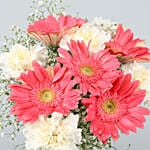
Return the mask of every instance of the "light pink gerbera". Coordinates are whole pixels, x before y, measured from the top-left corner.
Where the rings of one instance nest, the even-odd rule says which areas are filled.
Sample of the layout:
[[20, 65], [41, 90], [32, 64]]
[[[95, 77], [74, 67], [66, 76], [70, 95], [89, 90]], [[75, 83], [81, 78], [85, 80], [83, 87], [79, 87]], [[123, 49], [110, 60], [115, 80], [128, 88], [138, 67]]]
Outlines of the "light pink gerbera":
[[88, 91], [94, 95], [99, 95], [103, 92], [112, 87], [112, 82], [117, 78], [118, 74], [119, 71], [115, 69], [118, 69], [120, 65], [116, 57], [117, 56], [111, 55], [105, 50], [95, 53], [89, 54], [89, 46], [87, 47], [83, 41], [81, 42], [76, 42], [71, 40], [70, 44], [68, 44], [68, 46], [72, 54], [72, 56], [67, 50], [60, 48], [59, 48], [58, 52], [64, 57], [56, 57], [57, 61], [61, 63], [70, 70], [75, 77], [75, 79], [79, 84], [80, 82], [80, 88], [84, 95], [85, 95]]
[[57, 21], [56, 18], [51, 15], [50, 15], [45, 19], [41, 19], [37, 21], [35, 21], [33, 25], [29, 25], [27, 30], [29, 34], [36, 38], [37, 39], [41, 41], [46, 45], [58, 46], [59, 43], [62, 38], [66, 33], [68, 34], [74, 32], [74, 30], [77, 29], [73, 27], [80, 27], [83, 23], [87, 22], [86, 21], [80, 18], [71, 18], [73, 17], [69, 15], [65, 16], [60, 16]]
[[136, 61], [139, 62], [143, 62], [150, 61], [150, 53], [148, 48], [144, 47], [143, 48], [144, 44], [140, 45], [139, 43], [143, 42], [141, 41], [143, 40], [137, 39], [133, 40], [133, 34], [131, 30], [129, 29], [125, 31], [124, 30], [121, 24], [120, 24], [117, 29], [116, 33], [113, 40], [107, 43], [106, 44], [107, 48], [109, 48], [111, 53], [117, 55], [120, 61], [123, 63]]
[[37, 119], [38, 121], [39, 115], [49, 115], [55, 112], [62, 113], [60, 114], [66, 115], [70, 112], [69, 111], [78, 107], [78, 100], [80, 100], [80, 90], [76, 89], [72, 89], [72, 87], [76, 84], [76, 80], [71, 80], [72, 76], [70, 71], [69, 71], [64, 67], [61, 68], [59, 64], [58, 64], [52, 69], [48, 71], [45, 70], [44, 67], [33, 61], [33, 65], [34, 71], [29, 70], [27, 74], [22, 73], [20, 77], [20, 79], [25, 83], [23, 84], [12, 84], [8, 87], [12, 90], [11, 95], [11, 97], [9, 97], [9, 100], [15, 102], [15, 104], [12, 108], [10, 113], [17, 116], [17, 121], [23, 121], [24, 124], [28, 122], [34, 123]]
[[98, 137], [98, 139], [103, 141], [104, 144], [106, 144], [110, 136], [116, 141], [118, 140], [119, 136], [118, 129], [123, 133], [129, 135], [129, 131], [136, 132], [136, 127], [143, 128], [145, 128], [143, 124], [145, 121], [144, 115], [150, 115], [150, 111], [147, 109], [143, 107], [137, 105], [141, 104], [144, 99], [146, 91], [144, 90], [138, 90], [139, 81], [135, 81], [131, 82], [131, 74], [123, 75], [123, 73], [121, 73], [121, 74], [118, 78], [113, 85], [113, 88], [108, 91], [107, 91], [98, 97], [92, 96], [88, 99], [86, 98], [82, 100], [82, 102], [87, 108], [87, 115], [85, 119], [86, 122], [91, 121], [90, 130], [94, 135]]

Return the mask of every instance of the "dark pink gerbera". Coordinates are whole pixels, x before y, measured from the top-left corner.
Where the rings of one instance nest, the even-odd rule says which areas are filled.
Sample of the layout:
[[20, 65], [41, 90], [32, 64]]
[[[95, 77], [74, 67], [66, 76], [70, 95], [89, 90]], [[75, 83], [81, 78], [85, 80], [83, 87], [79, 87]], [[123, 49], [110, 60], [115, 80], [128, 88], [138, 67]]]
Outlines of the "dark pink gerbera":
[[74, 32], [75, 28], [72, 27], [80, 27], [83, 23], [87, 22], [86, 21], [80, 18], [71, 18], [73, 17], [69, 15], [65, 16], [60, 16], [57, 21], [56, 18], [51, 15], [50, 15], [45, 19], [41, 19], [37, 21], [35, 21], [33, 25], [29, 25], [27, 30], [29, 34], [36, 38], [37, 39], [41, 41], [46, 45], [49, 45], [58, 46], [59, 43], [63, 36], [67, 33], [67, 34], [73, 32]]
[[136, 61], [139, 62], [143, 62], [150, 61], [150, 53], [148, 48], [144, 47], [143, 48], [144, 44], [140, 45], [139, 43], [143, 42], [141, 41], [143, 40], [137, 39], [133, 40], [133, 34], [131, 30], [129, 29], [125, 31], [124, 30], [121, 24], [120, 24], [117, 29], [116, 33], [113, 40], [107, 43], [106, 44], [107, 48], [109, 48], [111, 53], [117, 55], [120, 61], [123, 63]]
[[9, 100], [15, 102], [15, 104], [12, 108], [10, 113], [17, 116], [17, 121], [23, 121], [24, 124], [28, 122], [34, 123], [33, 122], [39, 119], [39, 115], [49, 115], [53, 113], [54, 112], [58, 112], [64, 115], [68, 115], [69, 111], [78, 107], [78, 100], [80, 100], [80, 94], [81, 92], [77, 89], [72, 89], [72, 87], [76, 84], [76, 80], [71, 80], [72, 76], [70, 71], [69, 71], [64, 67], [61, 68], [59, 64], [58, 63], [55, 67], [48, 71], [45, 70], [44, 67], [33, 61], [33, 65], [34, 71], [29, 70], [27, 74], [22, 73], [20, 77], [20, 79], [25, 83], [23, 84], [12, 84], [8, 87], [12, 90], [11, 95], [11, 97], [9, 97]]
[[89, 46], [87, 47], [83, 41], [81, 42], [76, 42], [71, 40], [70, 44], [68, 44], [68, 46], [72, 54], [72, 56], [67, 50], [60, 48], [59, 48], [58, 52], [63, 56], [61, 57], [56, 58], [58, 62], [62, 63], [66, 67], [72, 72], [73, 76], [75, 76], [75, 80], [79, 83], [80, 83], [80, 88], [84, 95], [85, 93], [86, 95], [87, 91], [88, 91], [94, 95], [99, 95], [103, 92], [112, 87], [112, 82], [117, 78], [118, 74], [119, 71], [115, 69], [118, 69], [120, 65], [115, 55], [110, 55], [107, 50], [99, 51], [101, 52], [89, 54]]
[[145, 121], [144, 115], [150, 115], [150, 111], [147, 109], [138, 105], [143, 102], [145, 95], [146, 91], [144, 90], [138, 90], [139, 81], [135, 81], [131, 82], [131, 74], [123, 75], [123, 73], [121, 73], [121, 74], [118, 78], [113, 85], [113, 88], [108, 91], [107, 91], [98, 97], [92, 96], [88, 99], [86, 98], [82, 100], [83, 104], [87, 107], [87, 115], [85, 119], [86, 122], [91, 121], [90, 130], [94, 135], [98, 137], [98, 139], [103, 141], [104, 144], [106, 144], [110, 136], [116, 141], [119, 137], [118, 129], [123, 133], [129, 135], [129, 131], [136, 132], [136, 127], [143, 128], [145, 128], [143, 124]]

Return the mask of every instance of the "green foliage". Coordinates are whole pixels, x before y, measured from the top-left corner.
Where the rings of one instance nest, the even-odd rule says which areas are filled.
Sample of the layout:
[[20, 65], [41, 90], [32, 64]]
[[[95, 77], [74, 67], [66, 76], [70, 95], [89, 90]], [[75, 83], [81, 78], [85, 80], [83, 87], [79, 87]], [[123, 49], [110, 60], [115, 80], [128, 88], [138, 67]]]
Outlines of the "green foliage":
[[87, 113], [86, 112], [86, 107], [80, 102], [82, 101], [80, 101], [77, 109], [76, 109], [72, 111], [74, 114], [78, 114], [79, 115], [79, 119], [78, 128], [81, 128], [82, 130], [82, 138], [81, 143], [83, 144], [79, 145], [78, 144], [79, 149], [84, 150], [110, 150], [112, 149], [116, 150], [118, 149], [114, 149], [116, 148], [112, 146], [111, 137], [109, 140], [107, 144], [106, 145], [102, 143], [102, 142], [98, 140], [98, 138], [93, 135], [90, 131], [90, 123], [92, 122], [86, 122], [84, 121]]

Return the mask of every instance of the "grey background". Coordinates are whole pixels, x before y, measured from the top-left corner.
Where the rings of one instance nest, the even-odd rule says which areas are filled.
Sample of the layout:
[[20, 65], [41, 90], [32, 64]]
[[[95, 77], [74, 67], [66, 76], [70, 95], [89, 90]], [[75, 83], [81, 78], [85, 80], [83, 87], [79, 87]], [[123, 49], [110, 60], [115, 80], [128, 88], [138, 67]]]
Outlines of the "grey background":
[[[91, 19], [97, 16], [101, 16], [104, 18], [119, 22], [120, 23], [127, 25], [126, 26], [130, 28], [134, 31], [136, 36], [146, 40], [148, 46], [150, 43], [150, 7], [149, 9], [150, 4], [150, 0], [65, 0], [65, 3], [70, 5], [73, 8], [69, 10], [68, 9], [67, 13], [72, 12], [79, 12], [80, 16], [85, 17], [89, 17], [87, 18]], [[25, 19], [28, 15], [31, 12], [29, 8], [30, 0], [0, 0], [0, 19], [1, 17], [0, 26], [0, 44], [3, 44], [2, 35], [9, 35], [10, 33], [8, 29], [13, 24], [26, 28], [27, 24]], [[140, 129], [137, 134], [131, 133], [130, 137], [122, 134], [118, 142], [114, 144], [118, 149], [119, 150], [127, 150], [128, 144], [132, 145], [130, 149], [131, 150], [150, 150], [149, 142], [150, 142], [149, 134], [150, 132], [150, 117], [148, 118], [147, 116], [147, 123], [145, 124], [145, 128], [144, 130]], [[5, 138], [0, 138], [0, 150], [13, 150], [10, 146], [11, 143]]]

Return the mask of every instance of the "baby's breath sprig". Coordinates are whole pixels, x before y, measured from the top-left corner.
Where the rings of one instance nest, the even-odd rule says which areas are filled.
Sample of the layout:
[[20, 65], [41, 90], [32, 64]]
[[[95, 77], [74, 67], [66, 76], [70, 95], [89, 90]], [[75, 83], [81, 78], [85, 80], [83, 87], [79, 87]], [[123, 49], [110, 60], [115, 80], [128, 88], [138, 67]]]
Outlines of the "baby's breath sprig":
[[31, 8], [33, 13], [30, 14], [27, 18], [28, 23], [31, 24], [36, 20], [42, 19], [46, 17], [51, 14], [54, 16], [57, 16], [55, 17], [62, 15], [63, 13], [69, 6], [66, 6], [63, 1], [64, 0], [32, 0], [30, 8]]
[[24, 142], [23, 144], [20, 144], [14, 145], [13, 150], [26, 150]]
[[[11, 108], [14, 104], [14, 103], [7, 100], [8, 97], [10, 92], [8, 88], [8, 84], [9, 85], [11, 81], [4, 79], [3, 80], [3, 76], [1, 72], [0, 74], [1, 78], [0, 83], [0, 129], [1, 137], [6, 136], [7, 136], [12, 142], [19, 131], [20, 131], [22, 127], [22, 123], [18, 122], [16, 122], [16, 118], [15, 116], [11, 116], [10, 114], [10, 110]], [[10, 128], [9, 132], [3, 131], [7, 128]]]
[[57, 47], [51, 46], [49, 46], [48, 49], [48, 55], [47, 64], [45, 65], [49, 66], [53, 66], [51, 67], [55, 66], [55, 65], [57, 61], [56, 62], [56, 57], [58, 57], [59, 56], [58, 51], [57, 51], [59, 47], [55, 46]]
[[3, 45], [2, 44], [0, 52], [9, 52], [11, 47], [16, 44], [20, 44], [29, 48], [32, 46], [35, 46], [33, 45], [37, 44], [37, 42], [34, 38], [30, 37], [28, 33], [24, 30], [19, 27], [18, 27], [14, 25], [11, 28], [10, 26], [11, 35], [13, 35], [9, 37], [5, 35], [4, 37], [4, 41], [5, 41]]

